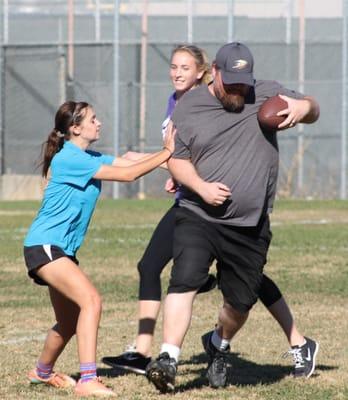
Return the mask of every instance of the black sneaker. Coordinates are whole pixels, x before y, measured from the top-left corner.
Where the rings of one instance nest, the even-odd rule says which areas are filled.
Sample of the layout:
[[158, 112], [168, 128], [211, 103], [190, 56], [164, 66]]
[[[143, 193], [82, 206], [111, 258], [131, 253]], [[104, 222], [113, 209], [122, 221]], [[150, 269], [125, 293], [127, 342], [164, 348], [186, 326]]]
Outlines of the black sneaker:
[[170, 358], [169, 354], [167, 352], [161, 353], [157, 359], [149, 363], [146, 369], [146, 375], [149, 381], [153, 383], [158, 390], [162, 393], [173, 392], [175, 388], [175, 378], [177, 370], [177, 364], [174, 358]]
[[217, 285], [217, 278], [212, 274], [210, 274], [209, 273], [207, 282], [203, 285], [201, 286], [197, 292], [197, 294], [205, 293], [210, 291], [214, 289]]
[[313, 373], [315, 369], [316, 356], [319, 348], [319, 344], [315, 341], [309, 338], [305, 337], [306, 342], [301, 346], [292, 346], [291, 350], [284, 354], [286, 356], [290, 354], [293, 356], [295, 367], [294, 365], [293, 377], [302, 377], [309, 378]]
[[144, 375], [146, 370], [146, 368], [151, 361], [151, 357], [146, 357], [138, 352], [126, 352], [118, 356], [112, 357], [104, 357], [100, 360], [104, 363], [116, 369], [120, 369]]
[[230, 350], [230, 345], [225, 351], [217, 350], [210, 340], [214, 331], [210, 331], [201, 337], [203, 347], [209, 357], [207, 373], [206, 374], [210, 386], [214, 388], [225, 387], [227, 380], [227, 364], [226, 357]]

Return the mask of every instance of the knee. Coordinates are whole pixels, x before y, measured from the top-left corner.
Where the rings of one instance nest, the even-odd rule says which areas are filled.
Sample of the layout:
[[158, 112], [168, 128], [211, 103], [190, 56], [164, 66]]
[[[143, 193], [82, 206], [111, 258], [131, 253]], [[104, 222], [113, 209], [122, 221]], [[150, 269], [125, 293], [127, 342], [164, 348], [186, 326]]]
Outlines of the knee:
[[226, 313], [230, 316], [233, 317], [237, 317], [237, 318], [248, 313], [248, 309], [247, 311], [246, 308], [242, 309], [238, 309], [234, 306], [225, 300], [223, 304], [223, 308]]
[[138, 269], [140, 278], [139, 285], [139, 300], [156, 300], [160, 301], [161, 297], [161, 285], [160, 274], [155, 270], [149, 269], [146, 263], [141, 260], [138, 264]]
[[168, 293], [181, 293], [198, 290], [206, 281], [208, 277], [208, 271], [199, 271], [195, 268], [188, 268], [186, 269], [178, 270], [173, 272], [173, 269], [169, 284], [169, 288]]
[[98, 290], [92, 290], [84, 296], [84, 303], [83, 307], [86, 309], [91, 313], [92, 313], [97, 316], [100, 316], [102, 311], [102, 299], [100, 295], [97, 291]]
[[102, 299], [99, 293], [97, 291], [92, 297], [93, 308], [96, 314], [101, 315], [102, 311]]
[[141, 278], [142, 277], [143, 277], [145, 273], [146, 269], [145, 263], [144, 262], [142, 258], [138, 263], [137, 266], [138, 272]]
[[237, 317], [244, 315], [247, 315], [255, 302], [257, 301], [256, 297], [254, 303], [249, 304], [251, 303], [242, 302], [239, 298], [231, 297], [224, 295], [224, 301], [223, 308], [227, 314], [236, 316]]

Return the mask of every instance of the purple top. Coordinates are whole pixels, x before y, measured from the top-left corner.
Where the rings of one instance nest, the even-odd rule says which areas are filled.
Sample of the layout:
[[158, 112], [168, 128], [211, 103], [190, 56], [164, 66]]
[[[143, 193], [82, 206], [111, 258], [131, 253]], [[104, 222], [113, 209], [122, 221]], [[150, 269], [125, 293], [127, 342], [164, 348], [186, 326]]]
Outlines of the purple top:
[[175, 92], [169, 97], [168, 102], [166, 114], [166, 118], [167, 117], [171, 116], [173, 112], [176, 105], [176, 94]]
[[175, 108], [176, 104], [176, 93], [174, 92], [168, 99], [167, 110], [165, 116], [166, 114], [166, 117], [162, 124], [162, 133], [163, 137], [164, 137], [166, 130], [167, 127]]
[[[166, 129], [173, 113], [177, 102], [176, 97], [176, 93], [174, 92], [173, 94], [169, 96], [168, 101], [166, 115], [166, 117], [162, 124], [162, 134], [164, 137], [166, 130]], [[182, 190], [180, 185], [179, 185], [175, 194], [175, 201], [177, 202], [181, 199], [182, 195]]]

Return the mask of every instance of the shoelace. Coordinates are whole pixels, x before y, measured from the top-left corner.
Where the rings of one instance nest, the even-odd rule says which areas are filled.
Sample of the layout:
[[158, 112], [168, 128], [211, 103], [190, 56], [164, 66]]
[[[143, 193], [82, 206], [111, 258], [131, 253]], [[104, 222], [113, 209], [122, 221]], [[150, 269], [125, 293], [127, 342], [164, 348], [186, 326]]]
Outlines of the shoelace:
[[216, 371], [219, 373], [222, 373], [224, 371], [225, 365], [225, 359], [223, 355], [217, 355], [214, 360], [214, 363], [216, 367]]
[[177, 370], [177, 365], [174, 359], [169, 357], [170, 356], [166, 353], [159, 357], [159, 361], [164, 362], [164, 363], [169, 365], [174, 371], [175, 373]]
[[304, 362], [301, 350], [300, 348], [296, 348], [294, 349], [288, 350], [285, 354], [284, 352], [283, 358], [285, 358], [289, 355], [292, 355], [295, 364], [295, 368], [300, 368], [304, 367]]

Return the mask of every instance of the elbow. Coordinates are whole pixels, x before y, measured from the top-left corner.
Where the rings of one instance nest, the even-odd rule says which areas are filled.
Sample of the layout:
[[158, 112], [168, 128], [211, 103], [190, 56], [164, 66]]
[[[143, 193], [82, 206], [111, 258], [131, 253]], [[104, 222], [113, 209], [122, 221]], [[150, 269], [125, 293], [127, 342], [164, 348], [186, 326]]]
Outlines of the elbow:
[[319, 118], [320, 114], [320, 107], [317, 101], [313, 100], [311, 113], [310, 118], [311, 116], [311, 121], [312, 123], [316, 122]]
[[319, 106], [315, 108], [314, 108], [311, 114], [312, 115], [309, 115], [308, 119], [308, 123], [310, 124], [316, 122], [319, 118], [320, 114], [320, 110]]
[[318, 103], [314, 98], [310, 97], [309, 97], [305, 100], [308, 100], [310, 103], [310, 109], [308, 113], [302, 122], [309, 124], [316, 122], [319, 118], [320, 114], [320, 107]]
[[138, 178], [133, 176], [133, 175], [128, 175], [124, 177], [123, 182], [129, 183], [133, 182]]
[[314, 120], [313, 122], [317, 121], [319, 119], [320, 115], [320, 107], [318, 103], [316, 106]]
[[133, 172], [128, 172], [125, 177], [125, 182], [131, 183], [132, 182], [136, 181], [139, 177], [139, 175], [138, 175]]

